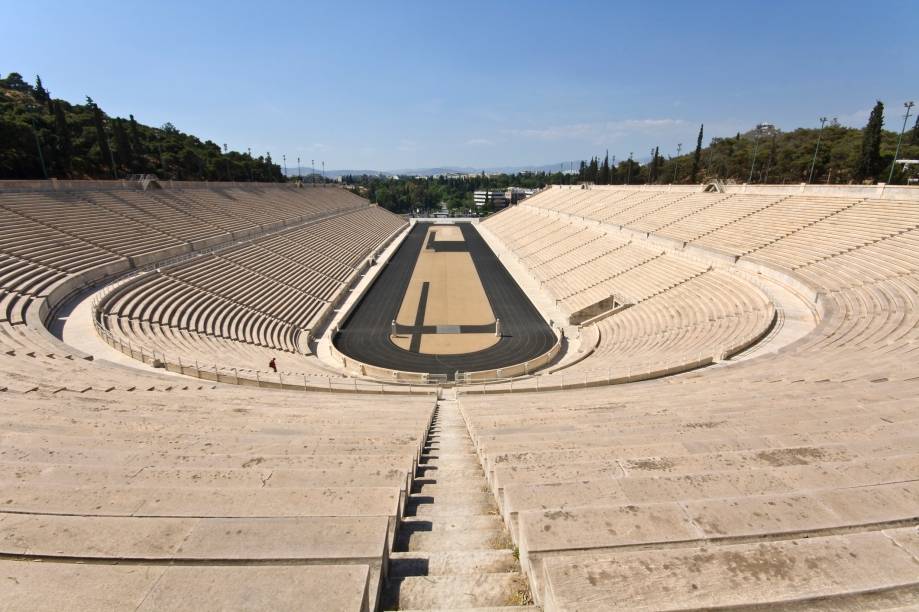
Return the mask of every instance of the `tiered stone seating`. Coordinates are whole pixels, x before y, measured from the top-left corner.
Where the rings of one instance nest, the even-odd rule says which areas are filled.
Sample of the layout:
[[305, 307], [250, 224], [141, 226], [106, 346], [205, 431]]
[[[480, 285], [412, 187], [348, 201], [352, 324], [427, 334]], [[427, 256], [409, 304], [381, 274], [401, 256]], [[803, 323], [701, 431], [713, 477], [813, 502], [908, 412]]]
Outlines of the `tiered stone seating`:
[[[663, 358], [715, 342], [721, 333], [743, 338], [739, 328], [771, 310], [768, 299], [725, 268], [713, 270], [597, 323], [602, 338], [593, 354], [568, 369], [515, 384], [513, 389], [558, 388], [547, 381], [570, 372], [566, 392], [497, 394], [508, 385], [490, 385], [485, 395], [471, 387], [459, 401], [501, 512], [516, 543], [536, 597], [545, 609], [654, 609], [744, 606], [833, 609], [910, 609], [919, 604], [919, 543], [915, 510], [919, 505], [919, 416], [913, 400], [919, 375], [913, 349], [919, 334], [919, 258], [915, 206], [852, 198], [790, 196], [743, 197], [744, 215], [727, 212], [735, 194], [663, 228], [660, 233], [794, 275], [818, 291], [823, 318], [813, 333], [779, 351], [730, 365], [614, 389], [575, 389], [579, 376], [645, 353]], [[618, 342], [604, 344], [604, 332]]]
[[664, 206], [657, 208], [641, 217], [637, 217], [626, 223], [631, 229], [650, 232], [657, 232], [662, 228], [676, 223], [690, 216], [695, 216], [725, 198], [722, 194], [700, 193], [684, 194], [673, 202], [666, 202]]
[[[459, 408], [538, 603], [546, 610], [629, 608], [913, 609], [919, 606], [919, 420], [915, 348], [919, 335], [919, 221], [913, 204], [838, 197], [658, 193], [636, 189], [551, 189], [485, 223], [551, 291], [569, 283], [583, 295], [602, 274], [605, 290], [636, 298], [635, 304], [582, 331], [594, 352], [556, 372], [508, 383], [460, 388]], [[446, 435], [423, 447], [433, 397], [296, 393], [222, 385], [86, 360], [29, 326], [8, 322], [0, 322], [0, 573], [0, 606], [14, 609], [139, 608], [373, 609], [406, 500], [475, 498], [477, 520], [490, 508], [470, 486], [450, 490], [451, 469], [417, 465], [421, 459], [463, 457], [452, 474], [470, 474], [477, 459]], [[87, 269], [82, 257], [125, 269], [148, 248], [107, 240], [104, 248], [83, 237], [69, 216], [66, 231], [0, 204], [0, 214], [12, 230], [0, 239], [1, 290], [39, 302], [53, 284]], [[814, 332], [770, 354], [637, 384], [584, 388], [633, 363], [701, 353], [729, 353], [758, 332], [774, 308], [767, 296], [744, 279], [762, 269], [817, 297], [821, 319]], [[354, 249], [369, 248], [377, 238], [347, 243], [330, 218], [321, 262], [308, 249], [311, 222], [203, 258], [264, 276], [275, 273], [280, 286], [347, 277]], [[200, 351], [227, 352], [239, 342], [148, 322], [181, 293], [160, 275], [162, 300], [130, 302], [125, 332]], [[186, 243], [254, 229], [231, 220], [218, 225], [196, 218], [194, 234], [178, 221], [180, 189], [165, 189], [158, 194], [164, 223], [143, 240]], [[471, 541], [477, 521], [460, 514], [416, 541]], [[77, 201], [145, 226], [143, 213], [115, 193]], [[700, 249], [654, 246], [657, 234], [721, 252], [710, 269]], [[552, 380], [568, 376], [566, 390], [522, 394]], [[452, 552], [424, 557], [433, 565], [460, 567]], [[245, 344], [246, 359], [263, 360], [268, 348]], [[624, 270], [621, 261], [645, 250], [652, 257]], [[252, 187], [224, 208], [252, 206]], [[418, 467], [426, 475], [411, 495], [408, 480]], [[474, 583], [431, 579], [440, 588]], [[622, 231], [602, 219], [631, 219]], [[206, 207], [209, 196], [195, 194], [191, 206]], [[463, 427], [454, 419], [431, 431]], [[196, 312], [218, 312], [216, 300]]]
[[[141, 344], [152, 336], [173, 336], [176, 332], [188, 331], [198, 338], [206, 336], [236, 341], [289, 352], [298, 352], [297, 334], [314, 327], [357, 266], [370, 252], [405, 222], [380, 208], [370, 208], [309, 224], [159, 270], [117, 292], [106, 303], [107, 326], [120, 337]], [[154, 332], [152, 327], [165, 327], [170, 331]], [[207, 359], [196, 352], [188, 358]]]
[[153, 226], [125, 223], [119, 216], [82, 199], [75, 194], [50, 192], [35, 194], [0, 194], [0, 205], [7, 210], [34, 223], [52, 227], [59, 231], [94, 245], [99, 249], [125, 257], [135, 257], [154, 252], [166, 251], [183, 245], [180, 241]]
[[611, 234], [602, 233], [574, 222], [537, 213], [527, 207], [517, 207], [496, 217], [494, 223], [486, 222], [491, 230], [515, 252], [556, 299], [573, 313], [614, 295], [631, 303], [639, 302], [704, 272], [704, 266], [666, 255], [651, 245], [642, 245]]
[[744, 255], [767, 245], [854, 205], [860, 200], [856, 198], [832, 197], [821, 198], [793, 196], [781, 199], [719, 228], [704, 234], [692, 243], [709, 248], [740, 255]]
[[658, 235], [685, 242], [690, 242], [742, 218], [748, 216], [782, 200], [784, 196], [772, 196], [737, 194], [696, 194], [696, 198], [704, 196], [711, 202], [710, 206], [701, 209], [668, 224], [662, 225], [654, 231]]
[[586, 360], [573, 367], [560, 370], [565, 376], [587, 374], [592, 378], [605, 375], [612, 378], [639, 372], [651, 364], [671, 363], [680, 360], [688, 362], [706, 357], [718, 360], [728, 357], [753, 343], [771, 326], [774, 315], [774, 306], [762, 292], [746, 282], [740, 282], [732, 275], [714, 269], [692, 278], [668, 291], [658, 294], [596, 324], [599, 329], [600, 337], [597, 350]]
[[[867, 244], [874, 243], [919, 227], [919, 207], [896, 202], [866, 200], [844, 209], [820, 222], [805, 227], [751, 253], [748, 258], [772, 263], [788, 269], [794, 269], [840, 253], [851, 251]], [[809, 199], [800, 198], [796, 200], [801, 207], [811, 204]]]
[[[252, 579], [254, 590], [271, 585], [281, 566], [315, 565], [315, 574], [292, 572], [289, 577], [308, 581], [325, 602], [314, 581], [344, 578], [337, 588], [345, 598], [357, 598], [352, 610], [374, 610], [377, 593], [432, 412], [432, 399], [349, 399], [325, 393], [307, 396], [307, 412], [286, 393], [232, 387], [149, 395], [139, 404], [135, 392], [91, 390], [78, 394], [55, 394], [45, 391], [4, 394], [0, 483], [4, 504], [0, 517], [0, 547], [5, 558], [3, 570], [34, 588], [30, 593], [5, 584], [0, 590], [36, 607], [73, 581], [94, 584], [120, 576], [116, 571], [71, 576], [70, 562], [133, 562], [142, 571], [194, 562], [198, 569], [170, 571], [169, 580], [192, 581], [165, 589], [164, 598], [190, 594], [198, 570], [232, 564], [237, 570], [219, 578], [216, 587], [233, 590], [232, 581]], [[99, 598], [122, 606], [152, 588], [145, 579]], [[33, 564], [34, 559], [69, 563]]]

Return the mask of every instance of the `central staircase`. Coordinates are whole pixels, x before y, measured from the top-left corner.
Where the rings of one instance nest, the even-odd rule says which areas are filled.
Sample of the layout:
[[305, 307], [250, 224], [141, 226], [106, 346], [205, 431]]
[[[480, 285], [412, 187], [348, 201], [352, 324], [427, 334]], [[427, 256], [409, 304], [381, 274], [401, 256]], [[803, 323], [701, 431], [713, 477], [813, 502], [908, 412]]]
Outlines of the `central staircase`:
[[455, 399], [439, 400], [427, 438], [425, 450], [417, 470], [403, 520], [390, 559], [389, 577], [382, 596], [381, 610], [464, 610], [513, 612], [536, 611], [537, 607], [531, 605], [527, 580], [522, 574], [511, 539], [499, 514]]

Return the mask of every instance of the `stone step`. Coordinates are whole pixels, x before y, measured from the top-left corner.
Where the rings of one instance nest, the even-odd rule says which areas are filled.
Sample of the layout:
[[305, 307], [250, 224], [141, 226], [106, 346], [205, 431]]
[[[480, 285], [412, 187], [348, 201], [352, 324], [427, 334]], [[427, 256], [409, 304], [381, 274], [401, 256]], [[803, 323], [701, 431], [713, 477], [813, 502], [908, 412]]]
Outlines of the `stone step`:
[[484, 488], [487, 487], [483, 479], [466, 478], [456, 479], [446, 479], [444, 485], [437, 481], [431, 482], [426, 480], [421, 482], [415, 481], [412, 488], [412, 493], [427, 495], [436, 495], [467, 494], [470, 492], [489, 492]]
[[416, 477], [429, 478], [433, 478], [442, 481], [452, 480], [455, 478], [465, 477], [474, 478], [478, 481], [485, 483], [484, 476], [481, 468], [458, 467], [443, 467], [436, 465], [419, 465], [416, 469]]
[[479, 462], [478, 455], [464, 444], [449, 444], [445, 445], [441, 444], [435, 444], [429, 447], [425, 447], [420, 454], [436, 457], [442, 460], [451, 460], [455, 459], [462, 460], [473, 459]]
[[429, 451], [423, 451], [420, 456], [423, 463], [431, 463], [436, 460], [445, 465], [461, 465], [472, 464], [477, 466], [481, 466], [478, 456], [472, 452], [460, 452], [438, 449]]
[[505, 549], [512, 545], [511, 541], [503, 529], [488, 528], [482, 529], [407, 532], [401, 530], [395, 541], [394, 549], [401, 551], [429, 551], [433, 552], [460, 551], [475, 549]]
[[410, 505], [406, 506], [406, 516], [436, 518], [440, 520], [444, 517], [461, 517], [488, 515], [498, 515], [497, 507], [493, 504], [489, 505], [484, 504], [472, 506], [458, 507], [454, 507], [424, 503], [426, 504]]
[[432, 531], [445, 531], [471, 529], [504, 528], [504, 523], [498, 515], [479, 515], [453, 518], [447, 517], [433, 521], [425, 518], [415, 517], [404, 517], [400, 523], [399, 530], [408, 530], [413, 532]]
[[[453, 612], [538, 612], [542, 609], [538, 606], [490, 606], [486, 608], [453, 608]], [[402, 612], [437, 612], [444, 608], [413, 608], [410, 610], [402, 610]], [[908, 608], [903, 608], [904, 612]]]
[[[542, 609], [537, 606], [500, 606], [496, 607], [454, 608], [452, 612], [538, 612]], [[401, 612], [438, 612], [439, 609], [427, 608], [429, 609], [418, 609], [404, 610]], [[903, 608], [904, 612], [908, 608]]]
[[480, 484], [478, 490], [440, 491], [435, 495], [429, 494], [419, 494], [413, 493], [408, 496], [407, 503], [414, 502], [418, 504], [432, 503], [440, 505], [458, 506], [483, 504], [489, 506], [494, 504], [494, 498], [489, 492], [480, 490], [483, 485]]
[[514, 604], [524, 599], [527, 591], [526, 580], [518, 573], [486, 573], [473, 575], [429, 576], [400, 578], [390, 580], [391, 585], [381, 602], [381, 610], [429, 609], [457, 609], [483, 607], [500, 607]]
[[509, 550], [470, 550], [459, 551], [432, 551], [395, 552], [390, 554], [389, 577], [394, 578], [425, 575], [432, 576], [519, 572], [519, 566], [513, 552]]

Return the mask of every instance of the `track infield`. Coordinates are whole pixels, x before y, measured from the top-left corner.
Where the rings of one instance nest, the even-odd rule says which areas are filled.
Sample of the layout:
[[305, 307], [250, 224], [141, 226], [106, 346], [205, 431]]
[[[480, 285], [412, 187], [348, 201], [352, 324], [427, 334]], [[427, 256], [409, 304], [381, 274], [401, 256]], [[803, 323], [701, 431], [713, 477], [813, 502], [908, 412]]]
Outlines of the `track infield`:
[[[445, 225], [418, 222], [373, 285], [346, 321], [335, 341], [339, 350], [355, 359], [368, 364], [398, 370], [452, 375], [458, 371], [488, 370], [520, 363], [534, 358], [549, 350], [557, 339], [529, 300], [471, 224]], [[496, 319], [500, 319], [501, 337], [494, 333]], [[398, 324], [393, 335], [393, 321]]]

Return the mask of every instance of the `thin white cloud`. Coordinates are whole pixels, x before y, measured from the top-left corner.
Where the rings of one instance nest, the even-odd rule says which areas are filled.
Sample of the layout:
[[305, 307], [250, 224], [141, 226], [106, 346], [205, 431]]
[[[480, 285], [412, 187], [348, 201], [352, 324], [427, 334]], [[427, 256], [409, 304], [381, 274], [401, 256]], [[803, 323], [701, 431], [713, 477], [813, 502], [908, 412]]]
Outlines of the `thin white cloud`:
[[492, 140], [484, 138], [473, 138], [466, 141], [465, 144], [468, 146], [494, 146], [495, 142]]
[[598, 143], [609, 142], [621, 137], [631, 134], [649, 134], [665, 132], [671, 129], [685, 126], [686, 122], [682, 119], [666, 118], [646, 118], [586, 123], [581, 123], [525, 129], [510, 129], [504, 131], [513, 136], [536, 140], [548, 141], [571, 140], [586, 140]]
[[864, 127], [867, 122], [872, 108], [865, 108], [846, 114], [840, 115], [835, 117], [841, 125], [861, 128]]

